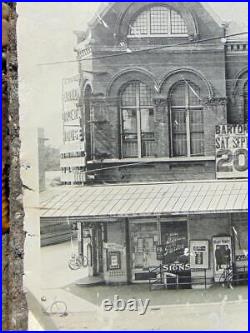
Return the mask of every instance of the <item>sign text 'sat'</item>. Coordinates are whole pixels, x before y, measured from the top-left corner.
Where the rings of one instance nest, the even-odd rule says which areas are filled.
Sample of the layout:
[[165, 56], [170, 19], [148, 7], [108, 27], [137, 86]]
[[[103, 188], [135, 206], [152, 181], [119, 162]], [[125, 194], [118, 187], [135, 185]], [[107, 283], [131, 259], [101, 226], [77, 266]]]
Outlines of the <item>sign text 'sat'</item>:
[[232, 125], [226, 124], [228, 125], [220, 125], [216, 126], [215, 138], [216, 156], [216, 174], [217, 178], [247, 178], [248, 174], [248, 128], [246, 124], [236, 124]]

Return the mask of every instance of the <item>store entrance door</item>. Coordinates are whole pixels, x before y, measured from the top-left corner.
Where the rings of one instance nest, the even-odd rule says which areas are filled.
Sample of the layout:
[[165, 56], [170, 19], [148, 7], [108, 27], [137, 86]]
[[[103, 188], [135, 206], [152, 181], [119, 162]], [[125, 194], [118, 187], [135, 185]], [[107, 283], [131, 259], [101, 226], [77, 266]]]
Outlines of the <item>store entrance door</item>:
[[97, 276], [103, 273], [103, 226], [98, 224], [88, 228], [82, 228], [81, 239], [81, 248], [80, 252], [87, 263], [89, 273], [88, 276]]

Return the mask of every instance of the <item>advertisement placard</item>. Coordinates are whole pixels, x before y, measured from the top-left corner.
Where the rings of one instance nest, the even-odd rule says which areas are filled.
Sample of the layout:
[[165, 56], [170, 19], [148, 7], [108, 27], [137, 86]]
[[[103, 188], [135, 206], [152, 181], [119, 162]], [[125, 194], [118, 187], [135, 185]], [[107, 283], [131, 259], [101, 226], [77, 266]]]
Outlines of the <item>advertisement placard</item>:
[[247, 178], [248, 174], [248, 128], [246, 124], [236, 124], [232, 125], [226, 124], [228, 125], [220, 125], [216, 126], [215, 136], [216, 158], [216, 175], [217, 179], [226, 178]]
[[231, 238], [232, 237], [228, 236], [220, 237], [213, 237], [212, 241], [213, 245], [214, 268], [214, 276], [215, 282], [221, 282], [228, 281], [232, 280], [232, 249]]
[[208, 240], [190, 240], [190, 267], [193, 269], [208, 269], [209, 267], [209, 244]]

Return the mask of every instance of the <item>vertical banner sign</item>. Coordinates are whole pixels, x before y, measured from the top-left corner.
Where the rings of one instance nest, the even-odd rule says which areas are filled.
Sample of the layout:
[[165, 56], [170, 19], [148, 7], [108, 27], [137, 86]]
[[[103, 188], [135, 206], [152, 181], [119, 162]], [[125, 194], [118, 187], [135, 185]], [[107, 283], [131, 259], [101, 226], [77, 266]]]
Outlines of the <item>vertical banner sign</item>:
[[193, 269], [208, 269], [209, 267], [209, 242], [206, 240], [190, 240], [190, 267]]
[[231, 237], [227, 236], [223, 237], [213, 237], [212, 242], [213, 242], [213, 246], [214, 268], [214, 278], [215, 282], [219, 282], [230, 281], [232, 280], [232, 252]]
[[248, 129], [247, 124], [236, 124], [234, 125], [220, 125], [216, 126], [215, 138], [216, 154], [216, 175], [217, 179], [226, 178], [248, 178]]

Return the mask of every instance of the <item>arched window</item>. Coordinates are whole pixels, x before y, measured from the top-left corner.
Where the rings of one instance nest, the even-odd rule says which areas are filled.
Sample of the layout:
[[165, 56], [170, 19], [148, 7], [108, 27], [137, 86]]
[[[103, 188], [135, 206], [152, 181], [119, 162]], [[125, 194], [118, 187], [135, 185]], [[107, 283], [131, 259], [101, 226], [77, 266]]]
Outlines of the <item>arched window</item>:
[[200, 89], [195, 85], [188, 81], [180, 81], [173, 88], [170, 96], [171, 106], [170, 115], [171, 135], [172, 143], [171, 148], [172, 152], [172, 156], [199, 156], [204, 155], [204, 133], [203, 110], [201, 104]]
[[244, 106], [244, 123], [246, 124], [248, 121], [248, 81], [246, 81], [246, 84], [245, 82], [243, 90]]
[[167, 35], [187, 35], [187, 28], [184, 21], [180, 15], [176, 11], [168, 9], [167, 7], [161, 6], [155, 6], [142, 12], [141, 12], [131, 24], [130, 27], [129, 35], [134, 36], [144, 36]]
[[123, 158], [130, 157], [137, 157], [154, 156], [155, 149], [154, 144], [155, 144], [154, 137], [154, 109], [152, 103], [152, 90], [145, 84], [139, 81], [133, 81], [126, 85], [121, 94], [121, 154]]

